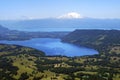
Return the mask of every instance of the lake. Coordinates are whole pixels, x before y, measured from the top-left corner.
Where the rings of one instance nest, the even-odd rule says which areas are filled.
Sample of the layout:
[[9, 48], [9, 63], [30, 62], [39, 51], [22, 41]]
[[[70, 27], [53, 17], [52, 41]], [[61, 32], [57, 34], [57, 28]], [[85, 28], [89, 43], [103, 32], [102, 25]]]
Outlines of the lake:
[[46, 55], [63, 55], [72, 57], [75, 56], [80, 56], [89, 55], [98, 54], [98, 52], [96, 50], [84, 47], [77, 46], [72, 44], [61, 42], [61, 41], [60, 39], [48, 38], [34, 38], [34, 39], [22, 41], [0, 41], [0, 43], [13, 44], [25, 46], [34, 48], [42, 51], [46, 53]]

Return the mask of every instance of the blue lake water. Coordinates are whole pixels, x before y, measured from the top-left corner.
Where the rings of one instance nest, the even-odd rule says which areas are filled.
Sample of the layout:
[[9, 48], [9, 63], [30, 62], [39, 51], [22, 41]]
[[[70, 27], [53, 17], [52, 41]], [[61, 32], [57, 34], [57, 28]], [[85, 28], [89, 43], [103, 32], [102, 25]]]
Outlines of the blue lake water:
[[0, 43], [13, 44], [15, 44], [25, 46], [34, 48], [42, 51], [46, 53], [46, 55], [59, 55], [72, 56], [70, 57], [76, 56], [80, 56], [89, 55], [98, 54], [98, 52], [96, 50], [84, 47], [80, 47], [79, 45], [79, 47], [75, 45], [67, 43], [60, 42], [62, 41], [60, 39], [46, 38], [34, 38], [34, 39], [22, 41], [0, 41]]

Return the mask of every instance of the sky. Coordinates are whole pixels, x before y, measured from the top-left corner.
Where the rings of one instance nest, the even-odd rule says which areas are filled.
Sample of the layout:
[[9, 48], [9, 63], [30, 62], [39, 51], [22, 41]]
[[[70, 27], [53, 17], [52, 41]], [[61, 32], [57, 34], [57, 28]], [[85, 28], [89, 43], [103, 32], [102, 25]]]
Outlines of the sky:
[[28, 19], [33, 19], [50, 18], [81, 18], [85, 17], [96, 18], [120, 18], [120, 0], [0, 0], [0, 20], [5, 20]]

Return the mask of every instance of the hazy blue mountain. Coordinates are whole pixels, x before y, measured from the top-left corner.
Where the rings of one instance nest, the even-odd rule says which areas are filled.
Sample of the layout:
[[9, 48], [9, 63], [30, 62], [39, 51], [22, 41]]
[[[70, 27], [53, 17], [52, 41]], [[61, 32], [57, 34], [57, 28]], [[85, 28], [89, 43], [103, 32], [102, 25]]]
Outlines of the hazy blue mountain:
[[120, 28], [120, 19], [97, 19], [87, 18], [84, 18], [80, 19], [40, 19], [28, 20], [24, 20], [14, 21], [16, 20], [9, 21], [11, 20], [4, 21], [0, 21], [0, 25], [1, 24], [8, 27], [8, 28], [18, 30], [34, 31], [71, 31], [77, 29], [120, 29], [119, 26]]
[[61, 31], [63, 32], [39, 32], [41, 31], [35, 32], [31, 32], [23, 31], [15, 30], [11, 30], [0, 25], [0, 40], [26, 40], [34, 38], [47, 38], [45, 37], [49, 38], [47, 37], [52, 38], [61, 38], [69, 33], [70, 32]]
[[0, 26], [0, 33], [4, 32], [8, 32], [9, 30], [10, 29], [6, 28], [1, 25]]

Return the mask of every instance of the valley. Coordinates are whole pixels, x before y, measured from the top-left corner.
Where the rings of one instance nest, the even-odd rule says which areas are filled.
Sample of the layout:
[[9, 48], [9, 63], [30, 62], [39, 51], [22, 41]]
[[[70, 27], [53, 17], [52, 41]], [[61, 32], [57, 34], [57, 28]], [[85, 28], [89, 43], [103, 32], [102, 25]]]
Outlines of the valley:
[[[95, 49], [100, 52], [98, 53], [100, 54], [86, 55], [73, 57], [58, 55], [53, 55], [49, 56], [44, 52], [43, 51], [28, 47], [18, 45], [8, 44], [0, 44], [0, 80], [48, 80], [119, 80], [120, 78], [120, 40], [120, 31], [118, 30], [76, 30], [70, 33], [64, 34], [61, 32], [59, 36], [55, 33], [46, 35], [41, 33], [30, 33], [31, 34], [35, 34], [32, 36], [28, 36], [28, 33], [24, 34], [24, 32], [15, 31], [15, 33], [13, 33], [13, 31], [10, 33], [8, 29], [3, 28], [3, 31], [1, 27], [1, 40], [28, 40], [33, 38], [37, 38], [42, 36], [37, 36], [40, 35], [44, 35], [41, 37], [46, 37], [51, 37], [52, 34], [52, 38], [59, 38], [64, 42], [74, 44], [78, 46], [82, 46], [89, 47]], [[11, 34], [12, 34], [16, 35], [14, 37], [12, 36], [11, 38]], [[14, 34], [18, 32], [19, 35]], [[6, 36], [10, 36], [9, 38]], [[9, 33], [10, 35], [6, 34]], [[3, 32], [6, 31], [6, 33]]]

